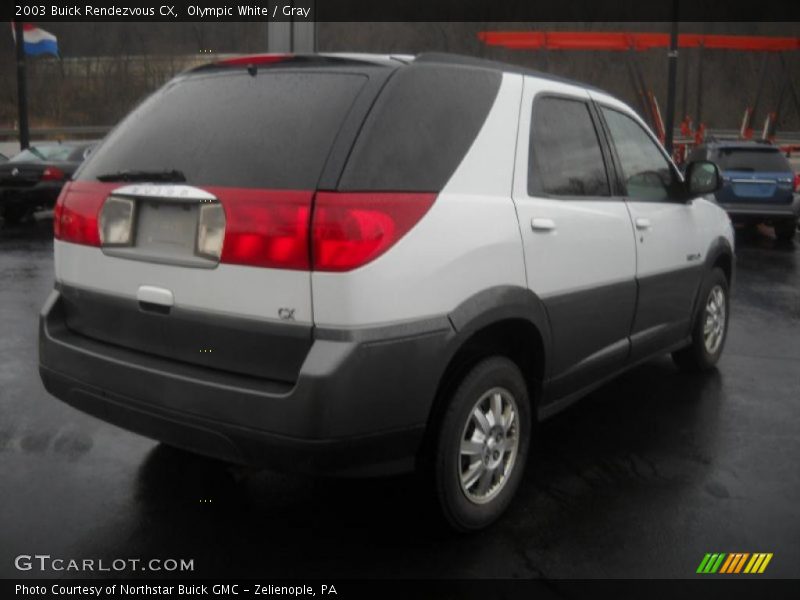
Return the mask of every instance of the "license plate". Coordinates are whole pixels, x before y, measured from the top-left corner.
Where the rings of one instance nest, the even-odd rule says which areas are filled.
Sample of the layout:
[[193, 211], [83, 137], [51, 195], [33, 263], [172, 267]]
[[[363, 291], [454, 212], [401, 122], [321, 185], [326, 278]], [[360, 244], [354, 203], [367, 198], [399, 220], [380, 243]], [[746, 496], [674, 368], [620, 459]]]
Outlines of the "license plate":
[[734, 193], [738, 196], [748, 198], [764, 198], [773, 196], [775, 189], [775, 185], [771, 183], [736, 183], [733, 187]]
[[193, 203], [157, 202], [139, 200], [136, 239], [136, 247], [144, 250], [148, 253], [168, 257], [189, 257], [194, 256], [196, 243], [198, 212], [198, 206]]

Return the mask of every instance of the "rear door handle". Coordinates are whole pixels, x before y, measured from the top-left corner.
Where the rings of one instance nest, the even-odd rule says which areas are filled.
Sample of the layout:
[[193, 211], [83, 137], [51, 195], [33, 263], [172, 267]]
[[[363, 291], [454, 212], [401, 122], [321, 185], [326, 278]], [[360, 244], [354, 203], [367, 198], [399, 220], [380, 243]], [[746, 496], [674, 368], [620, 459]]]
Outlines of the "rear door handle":
[[651, 228], [651, 221], [646, 218], [637, 218], [635, 221], [635, 225], [637, 229], [642, 230], [647, 230]]
[[537, 218], [533, 217], [531, 221], [531, 227], [533, 231], [551, 231], [556, 229], [555, 223], [552, 219], [546, 218]]

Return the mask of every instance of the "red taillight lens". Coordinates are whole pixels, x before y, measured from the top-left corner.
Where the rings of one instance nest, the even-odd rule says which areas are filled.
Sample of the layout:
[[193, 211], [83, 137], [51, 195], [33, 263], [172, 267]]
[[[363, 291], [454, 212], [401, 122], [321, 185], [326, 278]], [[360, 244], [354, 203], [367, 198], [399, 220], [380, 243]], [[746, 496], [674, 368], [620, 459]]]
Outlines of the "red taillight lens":
[[43, 181], [61, 181], [65, 179], [65, 174], [62, 170], [55, 167], [46, 167], [42, 174], [41, 179]]
[[796, 192], [800, 192], [800, 173], [796, 173], [794, 179], [794, 191]]
[[312, 269], [320, 271], [348, 271], [362, 266], [377, 258], [403, 237], [424, 215], [435, 201], [436, 193], [382, 193], [362, 192], [354, 193], [320, 192], [316, 195], [312, 229]]
[[224, 238], [220, 261], [224, 263], [286, 269], [309, 270], [309, 249], [308, 234], [313, 193], [309, 191], [208, 188], [209, 192], [219, 199], [224, 209], [226, 221]]
[[[320, 192], [289, 190], [267, 190], [220, 187], [208, 187], [207, 191], [219, 200], [224, 210], [224, 237], [219, 259], [222, 263], [281, 269], [341, 272], [358, 268], [379, 257], [403, 237], [428, 212], [436, 197], [436, 193]], [[61, 241], [100, 247], [99, 216], [104, 202], [120, 184], [116, 183], [70, 182], [64, 186], [55, 208], [54, 221], [55, 237]]]
[[77, 186], [71, 187], [68, 183], [63, 189], [58, 199], [54, 212], [54, 234], [57, 239], [67, 242], [93, 246], [100, 246], [100, 238], [98, 226], [98, 214], [107, 194], [105, 190], [82, 190]]

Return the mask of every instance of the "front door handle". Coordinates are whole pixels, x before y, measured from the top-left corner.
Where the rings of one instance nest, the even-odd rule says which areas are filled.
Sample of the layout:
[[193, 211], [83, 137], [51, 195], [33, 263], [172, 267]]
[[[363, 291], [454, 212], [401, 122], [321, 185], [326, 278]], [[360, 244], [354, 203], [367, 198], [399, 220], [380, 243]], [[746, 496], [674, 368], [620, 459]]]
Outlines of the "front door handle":
[[650, 229], [652, 225], [650, 220], [646, 218], [637, 218], [635, 221], [635, 225], [637, 229], [642, 230], [646, 230]]
[[556, 229], [555, 223], [552, 219], [546, 218], [532, 218], [531, 222], [531, 226], [532, 230], [537, 231], [551, 231]]

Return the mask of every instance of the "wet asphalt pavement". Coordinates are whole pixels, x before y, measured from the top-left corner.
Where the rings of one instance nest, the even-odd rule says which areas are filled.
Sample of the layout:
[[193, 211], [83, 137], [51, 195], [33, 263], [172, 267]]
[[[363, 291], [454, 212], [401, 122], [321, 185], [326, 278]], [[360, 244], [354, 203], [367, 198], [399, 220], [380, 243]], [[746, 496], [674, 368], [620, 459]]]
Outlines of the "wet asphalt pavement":
[[37, 553], [66, 558], [194, 558], [194, 576], [323, 577], [537, 577], [560, 578], [627, 577], [692, 577], [705, 552], [773, 552], [766, 576], [800, 577], [800, 239], [788, 246], [777, 245], [767, 227], [738, 236], [738, 270], [728, 344], [717, 372], [702, 376], [680, 374], [667, 357], [650, 362], [612, 382], [540, 428], [526, 478], [508, 514], [487, 532], [462, 537], [443, 530], [430, 516], [413, 477], [372, 480], [316, 480], [232, 467], [170, 449], [86, 416], [47, 395], [37, 375], [37, 314], [53, 284], [49, 222], [0, 232], [0, 577], [32, 576], [14, 570], [14, 556]]

